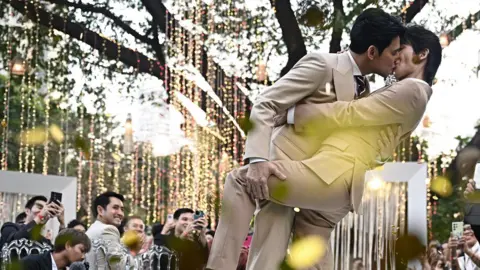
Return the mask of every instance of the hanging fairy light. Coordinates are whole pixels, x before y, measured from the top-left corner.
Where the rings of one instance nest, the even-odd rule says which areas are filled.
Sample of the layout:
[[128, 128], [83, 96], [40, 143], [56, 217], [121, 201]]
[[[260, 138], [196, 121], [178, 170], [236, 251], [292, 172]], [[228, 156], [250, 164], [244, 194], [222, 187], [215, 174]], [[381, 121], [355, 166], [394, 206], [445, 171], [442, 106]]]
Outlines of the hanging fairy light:
[[14, 76], [15, 75], [21, 76], [25, 74], [26, 70], [26, 64], [24, 59], [18, 56], [16, 56], [13, 60], [11, 64], [11, 72]]
[[129, 154], [133, 152], [133, 135], [132, 118], [130, 112], [127, 116], [127, 119], [125, 125], [124, 144], [124, 148], [123, 150], [125, 154]]

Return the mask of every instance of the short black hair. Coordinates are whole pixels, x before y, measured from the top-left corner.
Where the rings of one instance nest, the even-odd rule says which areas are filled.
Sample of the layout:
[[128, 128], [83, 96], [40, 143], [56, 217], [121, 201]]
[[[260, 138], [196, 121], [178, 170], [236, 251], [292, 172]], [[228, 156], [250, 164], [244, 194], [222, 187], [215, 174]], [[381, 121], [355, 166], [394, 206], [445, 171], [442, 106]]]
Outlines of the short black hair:
[[46, 202], [48, 201], [46, 197], [44, 196], [38, 195], [40, 196], [35, 196], [29, 199], [26, 204], [25, 207], [27, 209], [32, 209], [32, 208], [36, 201], [42, 201]]
[[442, 59], [442, 48], [438, 36], [431, 31], [421, 26], [413, 24], [409, 24], [407, 28], [402, 40], [402, 44], [406, 44], [411, 45], [416, 55], [427, 48], [429, 52], [427, 59], [424, 72], [424, 81], [431, 85], [432, 85], [435, 78], [436, 73], [441, 63]]
[[181, 208], [177, 209], [174, 213], [173, 218], [176, 220], [178, 220], [181, 215], [187, 213], [192, 213], [193, 215], [194, 211], [192, 209], [188, 208]]
[[67, 227], [68, 228], [73, 228], [79, 225], [83, 226], [85, 229], [86, 230], [87, 230], [87, 226], [83, 223], [76, 219], [71, 220], [68, 224]]
[[71, 228], [67, 228], [61, 231], [60, 231], [55, 240], [54, 247], [54, 252], [61, 252], [66, 249], [66, 245], [67, 243], [72, 247], [79, 244], [83, 244], [85, 248], [85, 253], [89, 252], [91, 248], [91, 242], [89, 238], [85, 233], [75, 230]]
[[390, 45], [394, 38], [404, 36], [405, 28], [401, 20], [397, 17], [393, 16], [378, 8], [370, 8], [363, 11], [356, 19], [352, 27], [350, 34], [350, 50], [356, 53], [361, 54], [366, 52], [371, 45], [375, 46], [378, 50], [380, 55]]
[[95, 217], [98, 215], [98, 209], [97, 211], [98, 206], [100, 206], [105, 209], [110, 202], [110, 198], [113, 197], [118, 199], [123, 202], [125, 201], [124, 196], [115, 192], [111, 191], [108, 191], [101, 194], [95, 198], [92, 208], [92, 211]]
[[21, 213], [17, 215], [15, 219], [15, 223], [17, 223], [17, 224], [21, 222], [21, 221], [25, 222], [26, 217], [26, 213], [25, 212], [21, 212]]
[[210, 230], [206, 232], [206, 235], [211, 235], [213, 238], [215, 235], [215, 231], [214, 230]]

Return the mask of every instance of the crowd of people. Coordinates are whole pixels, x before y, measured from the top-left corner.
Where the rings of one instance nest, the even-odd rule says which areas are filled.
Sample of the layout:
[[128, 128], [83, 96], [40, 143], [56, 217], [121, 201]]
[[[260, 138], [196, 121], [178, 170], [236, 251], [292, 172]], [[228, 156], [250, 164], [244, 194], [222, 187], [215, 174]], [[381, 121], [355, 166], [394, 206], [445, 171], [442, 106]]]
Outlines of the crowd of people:
[[[73, 220], [65, 224], [63, 205], [58, 202], [49, 202], [45, 196], [35, 196], [29, 199], [25, 206], [25, 212], [18, 215], [14, 222], [7, 222], [2, 225], [1, 230], [0, 246], [3, 247], [16, 240], [24, 239], [46, 244], [52, 247], [51, 252], [47, 253], [30, 255], [22, 258], [19, 263], [22, 269], [72, 269], [127, 269], [135, 264], [134, 257], [147, 251], [154, 245], [166, 248], [174, 252], [178, 259], [178, 270], [189, 270], [204, 269], [208, 259], [210, 246], [215, 233], [209, 228], [206, 216], [196, 216], [194, 210], [187, 208], [177, 209], [173, 214], [169, 216], [165, 224], [154, 223], [148, 233], [143, 217], [133, 215], [125, 217], [123, 195], [109, 191], [98, 196], [92, 203], [92, 212], [97, 219], [89, 226], [77, 220]], [[60, 228], [58, 234], [52, 242], [50, 233], [42, 229], [49, 219], [57, 219], [60, 224]], [[96, 239], [107, 243], [105, 257], [99, 256], [91, 245]], [[245, 246], [239, 261], [239, 269], [245, 269], [249, 246]]]

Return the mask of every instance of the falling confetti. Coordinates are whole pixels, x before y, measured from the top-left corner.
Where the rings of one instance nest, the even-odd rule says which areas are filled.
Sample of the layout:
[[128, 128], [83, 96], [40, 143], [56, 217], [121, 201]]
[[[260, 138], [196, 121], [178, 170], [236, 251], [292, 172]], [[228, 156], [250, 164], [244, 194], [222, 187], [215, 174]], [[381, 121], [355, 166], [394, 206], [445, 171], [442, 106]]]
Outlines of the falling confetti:
[[284, 201], [288, 195], [288, 186], [286, 182], [280, 182], [274, 186], [271, 192], [271, 197], [276, 200], [279, 201]]
[[300, 239], [294, 242], [290, 250], [290, 256], [287, 260], [288, 265], [295, 269], [300, 269], [307, 268], [312, 266], [316, 263], [326, 254], [327, 244], [323, 238], [314, 235]]
[[23, 131], [20, 135], [20, 140], [27, 144], [32, 145], [38, 145], [43, 144], [47, 139], [45, 132], [46, 133], [44, 128], [36, 127], [38, 128], [34, 128], [27, 131]]
[[53, 124], [49, 127], [49, 132], [53, 140], [58, 144], [59, 144], [63, 143], [64, 139], [64, 135], [61, 129], [57, 125]]
[[432, 181], [430, 185], [430, 189], [437, 194], [442, 197], [448, 197], [452, 194], [453, 190], [452, 184], [451, 184], [450, 180], [445, 177], [441, 176], [437, 177], [433, 180]]
[[254, 124], [249, 120], [249, 117], [243, 117], [245, 118], [240, 118], [238, 122], [242, 130], [246, 133], [247, 133], [254, 128]]
[[425, 248], [421, 243], [418, 237], [414, 235], [403, 235], [397, 239], [395, 244], [396, 258], [398, 262], [402, 265], [407, 265], [409, 261], [420, 258], [424, 254]]
[[88, 143], [86, 139], [79, 136], [76, 136], [74, 141], [74, 145], [76, 149], [84, 153], [86, 159], [89, 160], [90, 158], [90, 154], [88, 146]]
[[138, 246], [142, 244], [141, 241], [142, 241], [140, 236], [137, 232], [133, 231], [126, 231], [124, 234], [123, 238], [122, 236], [122, 242], [123, 242], [125, 246], [132, 250], [136, 250], [138, 247]]

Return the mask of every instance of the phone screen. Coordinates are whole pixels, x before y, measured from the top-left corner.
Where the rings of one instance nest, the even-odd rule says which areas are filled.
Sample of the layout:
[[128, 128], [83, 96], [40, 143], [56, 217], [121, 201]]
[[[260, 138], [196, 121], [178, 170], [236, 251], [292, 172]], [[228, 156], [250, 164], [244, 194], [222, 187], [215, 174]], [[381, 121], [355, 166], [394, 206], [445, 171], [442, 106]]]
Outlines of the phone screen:
[[464, 227], [464, 223], [462, 222], [452, 222], [452, 231], [453, 237], [457, 238], [455, 239], [460, 239], [463, 235]]

